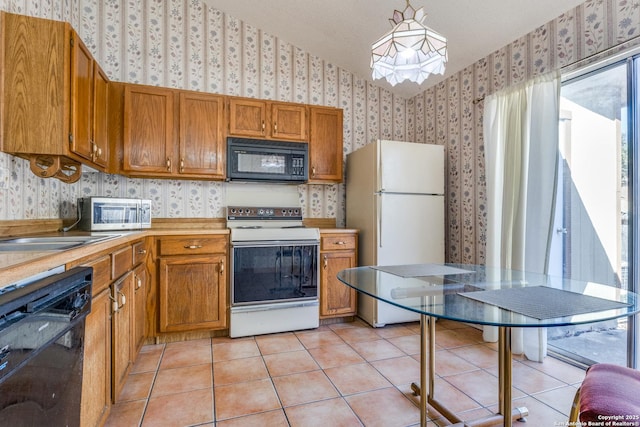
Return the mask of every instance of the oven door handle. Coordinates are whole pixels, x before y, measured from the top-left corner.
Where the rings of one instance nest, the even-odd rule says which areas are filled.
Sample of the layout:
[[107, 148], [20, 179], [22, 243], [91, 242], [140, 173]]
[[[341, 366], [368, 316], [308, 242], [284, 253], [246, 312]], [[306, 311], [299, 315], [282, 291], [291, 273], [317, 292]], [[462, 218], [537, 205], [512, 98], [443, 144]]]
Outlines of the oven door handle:
[[265, 241], [239, 241], [231, 242], [231, 247], [263, 247], [286, 246], [319, 246], [319, 240], [267, 240]]
[[286, 302], [270, 304], [255, 305], [241, 306], [232, 306], [230, 310], [234, 313], [253, 312], [263, 311], [280, 310], [290, 308], [302, 307], [317, 306], [319, 305], [319, 301], [316, 299], [303, 302]]

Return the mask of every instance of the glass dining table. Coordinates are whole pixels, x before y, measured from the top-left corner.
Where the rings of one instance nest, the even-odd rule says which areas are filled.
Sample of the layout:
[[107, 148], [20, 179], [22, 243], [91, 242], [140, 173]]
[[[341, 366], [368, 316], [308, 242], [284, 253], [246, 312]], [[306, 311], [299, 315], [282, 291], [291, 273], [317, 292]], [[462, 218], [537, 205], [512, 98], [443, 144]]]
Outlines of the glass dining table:
[[[421, 426], [426, 426], [428, 405], [454, 425], [467, 426], [512, 425], [512, 421], [528, 416], [527, 407], [512, 408], [512, 357], [511, 328], [541, 328], [591, 323], [635, 315], [639, 311], [638, 294], [614, 287], [591, 282], [567, 279], [543, 274], [492, 268], [479, 265], [457, 264], [413, 264], [389, 266], [368, 266], [346, 269], [339, 272], [336, 277], [349, 287], [378, 300], [420, 314], [421, 346], [419, 384], [412, 384], [413, 391], [420, 396], [420, 414]], [[498, 411], [494, 414], [474, 421], [464, 421], [435, 398], [435, 319], [444, 319], [472, 324], [498, 327]]]

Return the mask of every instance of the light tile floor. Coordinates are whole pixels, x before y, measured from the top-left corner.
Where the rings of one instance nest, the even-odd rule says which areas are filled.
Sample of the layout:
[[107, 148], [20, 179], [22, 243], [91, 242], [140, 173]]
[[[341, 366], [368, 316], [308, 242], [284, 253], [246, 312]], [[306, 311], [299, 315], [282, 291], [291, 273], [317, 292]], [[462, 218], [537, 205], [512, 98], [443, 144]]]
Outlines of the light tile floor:
[[[392, 325], [375, 329], [358, 320], [354, 322], [326, 325], [314, 330], [268, 335], [237, 339], [219, 338], [145, 346], [139, 355], [123, 390], [120, 402], [113, 406], [107, 426], [215, 426], [220, 427], [275, 426], [371, 426], [398, 427], [419, 425], [418, 399], [411, 394], [410, 383], [419, 380], [419, 324]], [[467, 421], [495, 412], [498, 401], [497, 387], [498, 355], [495, 344], [483, 343], [480, 330], [456, 322], [438, 321], [436, 329], [436, 398]], [[584, 377], [584, 371], [549, 357], [542, 363], [531, 362], [515, 355], [513, 365], [514, 406], [526, 406], [530, 413], [527, 423], [515, 422], [516, 426], [537, 427], [565, 425], [576, 388]], [[437, 415], [431, 412], [430, 426], [438, 426]]]

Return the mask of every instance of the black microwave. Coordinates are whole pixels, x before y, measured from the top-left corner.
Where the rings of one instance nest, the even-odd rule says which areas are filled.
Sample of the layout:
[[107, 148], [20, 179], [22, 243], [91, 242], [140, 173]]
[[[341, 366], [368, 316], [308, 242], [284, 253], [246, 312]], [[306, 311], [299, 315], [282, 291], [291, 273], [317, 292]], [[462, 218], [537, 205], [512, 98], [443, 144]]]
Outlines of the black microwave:
[[308, 179], [308, 143], [250, 139], [245, 138], [227, 137], [227, 180], [248, 181], [295, 183], [305, 183]]

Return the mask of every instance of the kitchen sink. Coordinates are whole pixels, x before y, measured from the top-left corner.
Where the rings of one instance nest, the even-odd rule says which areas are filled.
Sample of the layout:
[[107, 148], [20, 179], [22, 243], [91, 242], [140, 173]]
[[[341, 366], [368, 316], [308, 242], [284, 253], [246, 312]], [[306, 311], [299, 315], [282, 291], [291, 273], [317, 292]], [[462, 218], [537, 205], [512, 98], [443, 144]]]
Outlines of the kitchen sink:
[[95, 235], [91, 236], [55, 236], [33, 237], [22, 237], [0, 240], [0, 252], [18, 252], [41, 251], [53, 251], [70, 249], [80, 246], [98, 242], [119, 236], [117, 235]]
[[53, 251], [70, 249], [84, 244], [81, 242], [66, 242], [68, 243], [60, 242], [36, 243], [4, 243], [0, 242], [0, 252], [28, 252]]

